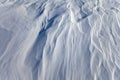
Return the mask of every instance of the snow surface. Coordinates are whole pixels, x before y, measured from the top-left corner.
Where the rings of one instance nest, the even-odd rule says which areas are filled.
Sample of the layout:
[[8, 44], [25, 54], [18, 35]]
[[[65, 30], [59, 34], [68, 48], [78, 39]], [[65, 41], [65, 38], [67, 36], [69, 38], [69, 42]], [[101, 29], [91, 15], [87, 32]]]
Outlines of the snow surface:
[[120, 80], [120, 0], [0, 0], [0, 80]]

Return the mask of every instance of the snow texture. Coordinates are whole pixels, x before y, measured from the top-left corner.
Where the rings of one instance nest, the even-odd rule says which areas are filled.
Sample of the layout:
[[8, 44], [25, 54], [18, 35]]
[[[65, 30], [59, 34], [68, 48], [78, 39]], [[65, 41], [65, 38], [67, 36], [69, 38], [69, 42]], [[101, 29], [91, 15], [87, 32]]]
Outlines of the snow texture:
[[0, 80], [120, 80], [120, 0], [0, 0]]

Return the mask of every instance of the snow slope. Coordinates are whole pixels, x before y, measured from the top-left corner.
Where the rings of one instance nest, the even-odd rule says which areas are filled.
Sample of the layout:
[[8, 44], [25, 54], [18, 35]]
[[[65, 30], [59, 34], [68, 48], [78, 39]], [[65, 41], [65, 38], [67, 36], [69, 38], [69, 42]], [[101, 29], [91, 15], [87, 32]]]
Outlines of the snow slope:
[[120, 0], [0, 0], [0, 80], [120, 80]]

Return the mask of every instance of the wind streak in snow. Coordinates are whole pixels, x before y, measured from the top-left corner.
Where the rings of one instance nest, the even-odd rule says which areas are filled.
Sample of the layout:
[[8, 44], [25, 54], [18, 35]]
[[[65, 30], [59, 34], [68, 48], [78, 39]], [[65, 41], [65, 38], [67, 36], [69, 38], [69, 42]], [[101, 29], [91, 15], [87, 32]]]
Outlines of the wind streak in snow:
[[120, 22], [120, 0], [1, 0], [0, 3], [0, 80], [120, 80]]

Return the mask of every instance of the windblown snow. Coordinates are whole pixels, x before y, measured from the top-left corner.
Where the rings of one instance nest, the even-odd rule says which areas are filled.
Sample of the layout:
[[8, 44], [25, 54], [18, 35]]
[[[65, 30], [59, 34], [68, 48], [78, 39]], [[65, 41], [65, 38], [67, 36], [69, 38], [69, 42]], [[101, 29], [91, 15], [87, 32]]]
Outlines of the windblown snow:
[[120, 0], [0, 0], [0, 80], [120, 80]]

